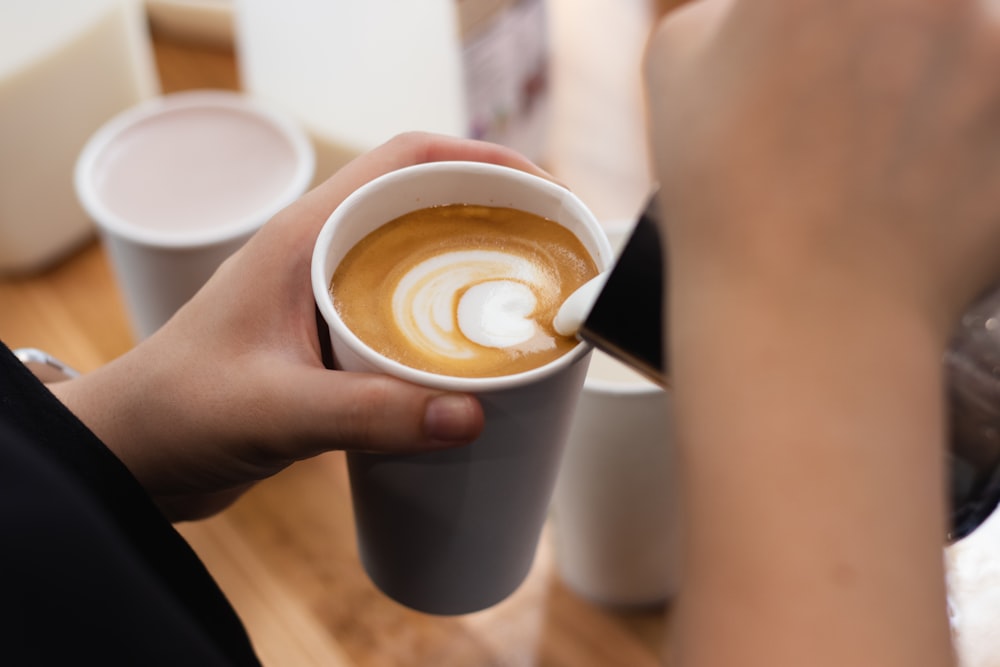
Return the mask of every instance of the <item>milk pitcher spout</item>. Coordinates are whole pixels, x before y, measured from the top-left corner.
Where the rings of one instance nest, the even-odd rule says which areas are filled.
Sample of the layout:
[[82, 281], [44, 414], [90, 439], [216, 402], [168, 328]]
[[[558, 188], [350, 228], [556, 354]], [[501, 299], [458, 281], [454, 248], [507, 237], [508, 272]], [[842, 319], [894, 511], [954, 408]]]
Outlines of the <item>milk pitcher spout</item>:
[[657, 196], [655, 192], [649, 199], [602, 290], [577, 335], [582, 339], [624, 362], [661, 386], [668, 385], [667, 362], [663, 348], [663, 336], [666, 329], [666, 313], [663, 307], [663, 276], [667, 266], [662, 251], [658, 222], [660, 214]]

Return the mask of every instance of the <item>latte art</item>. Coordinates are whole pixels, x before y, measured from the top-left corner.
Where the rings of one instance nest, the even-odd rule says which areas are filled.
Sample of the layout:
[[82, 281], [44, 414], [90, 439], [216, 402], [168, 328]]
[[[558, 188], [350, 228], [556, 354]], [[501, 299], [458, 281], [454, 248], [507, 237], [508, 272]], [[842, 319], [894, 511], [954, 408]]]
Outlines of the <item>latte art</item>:
[[551, 300], [554, 287], [546, 284], [546, 275], [530, 262], [515, 255], [499, 251], [479, 251], [471, 250], [445, 253], [422, 262], [407, 272], [398, 283], [393, 294], [393, 316], [395, 323], [414, 345], [425, 348], [429, 354], [464, 359], [474, 358], [481, 347], [505, 348], [524, 343], [534, 338], [539, 328], [532, 319], [537, 303], [536, 292], [548, 293]]
[[542, 365], [571, 349], [577, 342], [554, 332], [551, 321], [565, 297], [596, 272], [596, 267], [576, 236], [556, 223], [521, 211], [491, 207], [456, 205], [419, 210], [392, 221], [366, 237], [345, 256], [330, 283], [335, 306], [346, 324], [364, 342], [386, 356], [416, 368], [443, 374], [471, 377], [506, 375]]
[[505, 348], [523, 343], [533, 338], [538, 330], [537, 324], [530, 318], [535, 312], [537, 300], [532, 290], [528, 285], [510, 280], [494, 280], [479, 283], [469, 288], [459, 301], [457, 314], [459, 327], [464, 337], [470, 341], [486, 347]]

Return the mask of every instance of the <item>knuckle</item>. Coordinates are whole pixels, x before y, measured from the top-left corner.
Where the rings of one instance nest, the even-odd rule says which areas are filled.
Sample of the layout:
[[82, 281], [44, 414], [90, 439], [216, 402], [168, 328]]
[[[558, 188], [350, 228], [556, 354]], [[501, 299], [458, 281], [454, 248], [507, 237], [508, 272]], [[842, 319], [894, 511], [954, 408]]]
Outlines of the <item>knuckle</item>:
[[397, 405], [395, 382], [387, 377], [374, 376], [360, 384], [353, 398], [345, 427], [359, 443], [371, 446], [377, 446], [398, 438], [398, 432], [404, 420]]
[[425, 156], [432, 150], [434, 145], [441, 138], [436, 135], [423, 131], [412, 130], [400, 133], [391, 138], [388, 143], [393, 150], [397, 150], [402, 153], [414, 156], [416, 161], [426, 161]]

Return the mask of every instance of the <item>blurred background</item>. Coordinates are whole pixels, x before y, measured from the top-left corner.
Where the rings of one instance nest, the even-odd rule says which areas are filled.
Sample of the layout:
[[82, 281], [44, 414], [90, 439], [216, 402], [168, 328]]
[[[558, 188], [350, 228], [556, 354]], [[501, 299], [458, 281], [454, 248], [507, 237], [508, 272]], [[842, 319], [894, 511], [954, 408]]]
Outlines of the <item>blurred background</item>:
[[[194, 89], [235, 90], [262, 100], [295, 120], [309, 135], [317, 151], [317, 181], [348, 159], [405, 129], [424, 129], [506, 143], [526, 153], [576, 192], [604, 223], [620, 227], [639, 212], [651, 187], [645, 144], [640, 60], [654, 18], [672, 4], [647, 0], [376, 0], [17, 0], [0, 4], [0, 337], [9, 347], [38, 347], [86, 372], [122, 354], [135, 343], [112, 267], [93, 224], [73, 193], [73, 163], [90, 136], [117, 113], [160, 95]], [[266, 665], [494, 665], [641, 666], [662, 664], [668, 604], [619, 609], [588, 601], [568, 589], [556, 574], [550, 536], [546, 530], [530, 578], [512, 597], [487, 611], [456, 618], [431, 617], [407, 610], [381, 595], [362, 572], [355, 548], [349, 490], [342, 456], [335, 452], [298, 465], [259, 485], [225, 513], [206, 521], [179, 526], [238, 609]]]

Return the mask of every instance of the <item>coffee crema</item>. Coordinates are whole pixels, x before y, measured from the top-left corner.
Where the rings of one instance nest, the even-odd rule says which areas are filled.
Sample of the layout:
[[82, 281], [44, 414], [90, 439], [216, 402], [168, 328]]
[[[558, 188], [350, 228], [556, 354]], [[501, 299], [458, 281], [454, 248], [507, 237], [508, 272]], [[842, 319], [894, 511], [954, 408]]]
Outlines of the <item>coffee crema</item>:
[[492, 377], [520, 373], [545, 364], [572, 349], [578, 341], [555, 332], [551, 323], [562, 302], [578, 287], [597, 274], [597, 266], [578, 238], [558, 223], [533, 214], [510, 208], [457, 204], [420, 209], [390, 221], [365, 237], [348, 252], [332, 276], [330, 290], [334, 306], [349, 329], [380, 354], [416, 369], [457, 377]]

